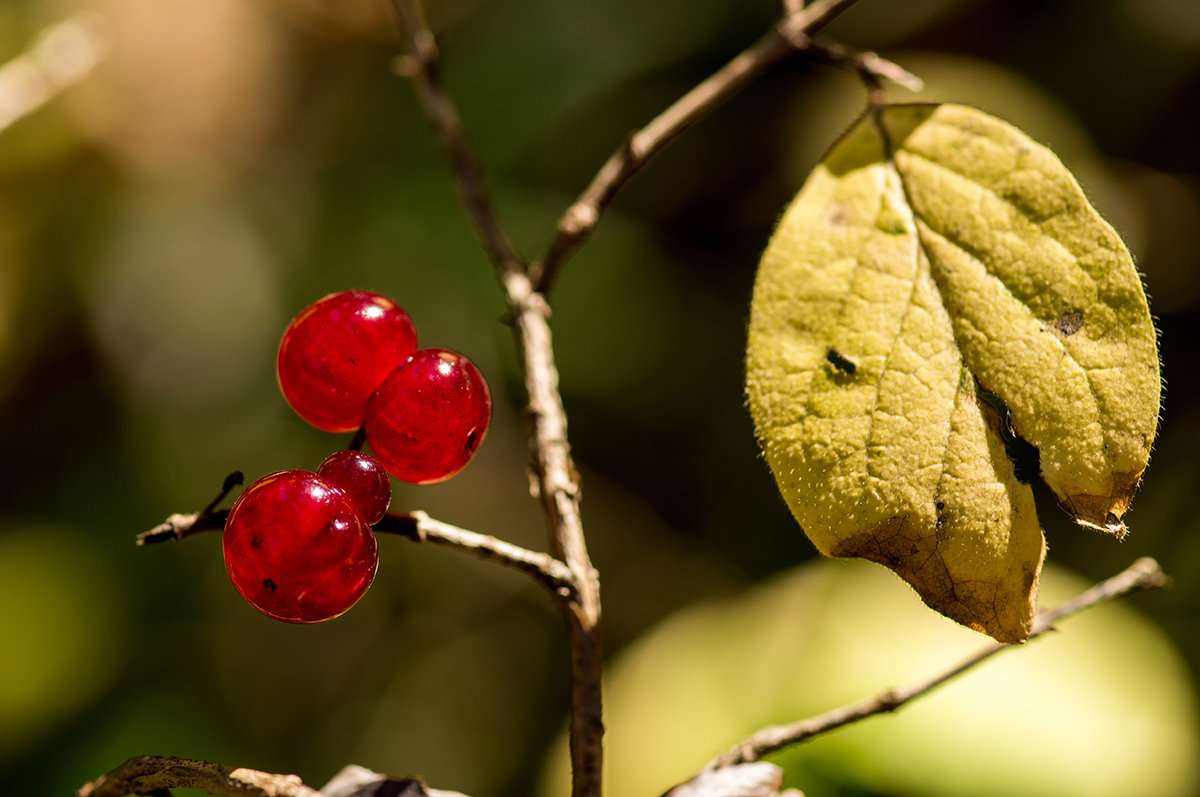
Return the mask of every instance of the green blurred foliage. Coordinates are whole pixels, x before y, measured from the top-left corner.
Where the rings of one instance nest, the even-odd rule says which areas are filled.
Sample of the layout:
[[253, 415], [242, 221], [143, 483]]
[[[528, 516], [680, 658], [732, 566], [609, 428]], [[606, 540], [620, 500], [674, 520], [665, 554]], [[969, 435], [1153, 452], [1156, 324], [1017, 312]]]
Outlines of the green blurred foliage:
[[[1110, 603], [1064, 622], [1061, 632], [996, 657], [981, 668], [889, 716], [853, 725], [768, 757], [786, 770], [785, 785], [801, 788], [807, 797], [854, 794], [1004, 797], [1120, 797], [1134, 792], [1149, 797], [1189, 797], [1200, 787], [1200, 728], [1185, 667], [1165, 634], [1127, 603]], [[918, 681], [988, 646], [977, 633], [944, 621], [926, 608], [912, 591], [884, 569], [862, 561], [821, 560], [798, 567], [749, 590], [737, 598], [710, 601], [681, 611], [625, 650], [608, 673], [607, 706], [610, 794], [658, 794], [700, 770], [715, 755], [764, 726], [786, 723], [877, 695], [893, 685]], [[1050, 606], [1082, 592], [1088, 584], [1052, 565], [1043, 570], [1042, 602]], [[562, 794], [568, 777], [564, 739], [560, 739], [539, 793]]]
[[[83, 8], [105, 15], [111, 51], [90, 77], [0, 134], [0, 437], [6, 445], [0, 492], [0, 793], [62, 794], [134, 754], [163, 752], [298, 774], [318, 785], [349, 761], [485, 797], [528, 794], [567, 703], [567, 669], [560, 622], [546, 598], [519, 576], [450, 552], [384, 539], [379, 580], [356, 610], [323, 627], [284, 627], [257, 615], [227, 585], [216, 535], [146, 550], [131, 539], [170, 513], [203, 507], [229, 472], [315, 466], [344, 440], [310, 429], [289, 413], [274, 384], [273, 351], [287, 318], [323, 293], [358, 286], [394, 295], [416, 319], [423, 343], [460, 349], [480, 363], [496, 395], [495, 423], [475, 462], [455, 480], [433, 487], [396, 486], [393, 504], [541, 549], [545, 524], [528, 490], [520, 382], [504, 305], [410, 88], [390, 71], [397, 46], [385, 3], [372, 0], [12, 0], [0, 6], [0, 62], [20, 56], [44, 28]], [[558, 284], [553, 322], [574, 451], [583, 474], [588, 537], [605, 582], [605, 641], [614, 656], [664, 616], [701, 599], [725, 597], [814, 555], [779, 499], [754, 443], [741, 388], [746, 308], [756, 260], [778, 214], [827, 145], [860, 112], [863, 91], [848, 76], [797, 58], [779, 66], [672, 145], [624, 191]], [[1160, 558], [1176, 578], [1176, 589], [1138, 601], [1199, 670], [1200, 540], [1194, 508], [1200, 384], [1191, 342], [1200, 309], [1200, 149], [1200, 20], [1184, 0], [1008, 2], [993, 0], [860, 1], [827, 34], [896, 58], [924, 77], [933, 98], [974, 103], [1010, 119], [1058, 150], [1135, 250], [1160, 321], [1167, 390], [1161, 439], [1122, 546], [1078, 530], [1049, 503], [1042, 510], [1053, 559], [1095, 579], [1146, 553]], [[441, 0], [429, 3], [450, 83], [512, 239], [531, 258], [543, 249], [559, 213], [623, 137], [763, 32], [776, 12], [772, 2]]]

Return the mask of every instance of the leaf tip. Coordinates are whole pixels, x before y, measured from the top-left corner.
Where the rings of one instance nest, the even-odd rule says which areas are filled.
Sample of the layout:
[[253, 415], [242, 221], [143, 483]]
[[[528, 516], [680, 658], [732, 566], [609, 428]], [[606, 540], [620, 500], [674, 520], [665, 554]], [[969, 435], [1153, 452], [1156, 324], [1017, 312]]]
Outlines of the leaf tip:
[[1110, 495], [1095, 495], [1085, 494], [1070, 496], [1063, 501], [1063, 506], [1081, 526], [1113, 535], [1118, 540], [1123, 539], [1128, 530], [1121, 518], [1127, 509], [1140, 482], [1141, 472], [1135, 473], [1116, 473], [1113, 478], [1113, 488]]
[[[1111, 534], [1118, 540], [1123, 539], [1128, 530], [1123, 521], [1115, 514], [1111, 512], [1102, 518], [1093, 520], [1087, 517], [1076, 515], [1074, 519], [1078, 525], [1094, 530]], [[1096, 498], [1093, 496], [1085, 496], [1085, 498]]]

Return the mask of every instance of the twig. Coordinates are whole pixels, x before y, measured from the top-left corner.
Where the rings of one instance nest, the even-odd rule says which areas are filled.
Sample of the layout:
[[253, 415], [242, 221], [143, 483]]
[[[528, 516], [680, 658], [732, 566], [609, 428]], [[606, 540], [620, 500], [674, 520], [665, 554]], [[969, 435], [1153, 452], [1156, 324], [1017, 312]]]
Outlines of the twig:
[[[817, 47], [810, 37], [851, 6], [856, 0], [819, 0], [801, 9], [786, 4], [782, 18], [761, 38], [679, 99], [642, 128], [634, 133], [609, 157], [586, 188], [559, 220], [554, 237], [540, 261], [533, 266], [531, 276], [538, 292], [547, 293], [565, 262], [582, 244], [597, 224], [602, 213], [618, 191], [648, 160], [686, 129], [737, 93], [776, 62], [796, 51]], [[907, 72], [877, 56], [851, 55], [847, 47], [836, 53], [826, 46], [818, 49], [825, 58], [837, 61], [858, 59], [855, 69], [888, 64], [884, 77]]]
[[560, 598], [574, 598], [575, 590], [570, 572], [562, 562], [547, 554], [531, 551], [488, 535], [481, 534], [430, 518], [424, 511], [414, 511], [406, 514], [389, 513], [374, 527], [377, 532], [400, 535], [417, 542], [427, 542], [455, 548], [472, 554], [482, 559], [497, 562], [532, 576]]
[[414, 0], [392, 0], [406, 51], [401, 70], [412, 80], [419, 100], [447, 154], [468, 215], [498, 273], [512, 315], [528, 399], [531, 457], [538, 490], [547, 514], [554, 550], [569, 572], [574, 591], [560, 602], [568, 628], [572, 665], [572, 706], [570, 734], [573, 797], [599, 797], [601, 790], [602, 735], [601, 706], [601, 655], [598, 627], [601, 612], [598, 580], [587, 551], [579, 508], [580, 488], [566, 436], [566, 417], [559, 389], [548, 318], [550, 308], [529, 279], [526, 267], [502, 231], [477, 162], [466, 143], [459, 116], [438, 75], [438, 47]]
[[[780, 792], [784, 778], [784, 772], [780, 767], [763, 762], [754, 762], [712, 770], [702, 771], [687, 781], [668, 790], [662, 797], [741, 797], [782, 797]], [[783, 794], [804, 797], [798, 792], [789, 790]]]
[[[76, 797], [124, 797], [131, 794], [165, 797], [171, 788], [192, 788], [220, 797], [326, 797], [326, 793], [304, 785], [297, 776], [270, 773], [169, 756], [138, 756], [76, 791]], [[727, 794], [724, 783], [709, 783], [705, 774], [732, 767], [751, 775], [747, 765], [770, 753], [871, 716], [896, 710], [1013, 645], [993, 645], [934, 678], [795, 724], [764, 729], [710, 763], [701, 774], [670, 792], [690, 795]], [[1106, 601], [1139, 591], [1165, 587], [1170, 581], [1155, 560], [1143, 557], [1121, 573], [1093, 586], [1082, 594], [1038, 616], [1030, 640], [1051, 631], [1059, 621]], [[416, 779], [396, 780], [353, 768], [354, 786], [377, 781], [392, 787], [388, 794], [417, 795], [421, 797], [463, 797], [455, 793], [428, 789]], [[761, 773], [753, 771], [755, 788], [768, 795], [778, 786], [775, 768]], [[326, 786], [333, 795], [335, 784], [346, 786], [345, 771]], [[412, 786], [408, 791], [399, 791], [396, 786]]]
[[76, 797], [123, 797], [127, 795], [169, 795], [172, 788], [190, 788], [221, 797], [322, 797], [321, 793], [304, 785], [298, 776], [273, 774], [245, 768], [233, 768], [213, 763], [169, 756], [146, 755], [132, 758], [110, 772], [76, 790]]
[[884, 82], [889, 81], [915, 92], [921, 91], [925, 83], [917, 76], [897, 64], [869, 51], [860, 51], [835, 42], [823, 43], [809, 39], [803, 49], [812, 56], [833, 65], [851, 69], [859, 78], [867, 90], [869, 103], [873, 105], [885, 105]]
[[460, 793], [429, 788], [421, 780], [414, 778], [395, 779], [352, 765], [346, 767], [319, 791], [305, 785], [297, 775], [274, 774], [246, 768], [232, 768], [208, 762], [170, 756], [145, 755], [130, 759], [115, 769], [77, 790], [76, 797], [124, 797], [131, 794], [159, 797], [169, 795], [172, 788], [196, 789], [218, 797], [467, 797]]
[[182, 540], [197, 533], [222, 530], [230, 510], [221, 510], [206, 514], [198, 513], [177, 513], [169, 515], [162, 523], [136, 536], [137, 546], [146, 546], [172, 540]]
[[[572, 599], [575, 595], [574, 581], [566, 565], [548, 554], [532, 551], [487, 535], [461, 528], [432, 518], [421, 510], [404, 514], [389, 513], [373, 527], [375, 531], [405, 537], [416, 542], [428, 542], [461, 550], [484, 560], [496, 562], [531, 576], [558, 598]], [[136, 541], [139, 546], [184, 539], [198, 533], [223, 529], [230, 510], [212, 510], [222, 494], [203, 512], [171, 514], [163, 523], [138, 535]]]
[[111, 35], [107, 20], [93, 12], [82, 12], [42, 32], [29, 51], [0, 67], [0, 131], [40, 108], [64, 89], [80, 80], [92, 71], [107, 52]]
[[[875, 715], [895, 711], [910, 702], [926, 694], [1002, 651], [1015, 646], [998, 644], [986, 648], [939, 675], [903, 688], [887, 691], [873, 698], [840, 708], [823, 715], [787, 725], [768, 727], [754, 734], [710, 762], [705, 769], [712, 770], [758, 760], [768, 754]], [[1140, 558], [1121, 573], [1095, 585], [1072, 600], [1038, 615], [1027, 642], [1053, 630], [1056, 623], [1069, 616], [1105, 601], [1139, 591], [1166, 587], [1170, 581], [1154, 558]]]
[[602, 752], [601, 691], [601, 654], [596, 630], [600, 617], [599, 582], [587, 552], [579, 509], [579, 484], [566, 436], [566, 418], [559, 390], [544, 293], [561, 264], [587, 237], [604, 208], [627, 179], [673, 138], [790, 51], [812, 47], [828, 60], [850, 61], [862, 75], [915, 80], [903, 70], [874, 55], [814, 45], [809, 36], [829, 23], [855, 0], [819, 0], [808, 7], [787, 9], [781, 21], [762, 39], [634, 134], [606, 163], [583, 194], [565, 213], [548, 252], [540, 264], [528, 269], [503, 232], [477, 162], [467, 144], [458, 113], [439, 76], [439, 50], [415, 0], [392, 0], [406, 50], [399, 69], [412, 80], [417, 96], [449, 158], [466, 212], [500, 277], [514, 321], [528, 397], [532, 457], [537, 488], [549, 517], [556, 555], [567, 565], [575, 591], [562, 605], [567, 616], [573, 661], [573, 689], [571, 735], [573, 795], [599, 795]]
[[603, 657], [598, 630], [601, 614], [600, 581], [587, 552], [580, 510], [580, 485], [567, 438], [567, 420], [559, 388], [546, 303], [524, 274], [512, 274], [504, 280], [509, 300], [517, 310], [515, 317], [518, 343], [528, 400], [527, 411], [532, 426], [531, 447], [537, 489], [550, 522], [555, 553], [568, 566], [578, 598], [561, 604], [567, 624], [572, 664], [572, 708], [569, 739], [572, 763], [572, 797], [600, 797], [603, 753], [602, 684]]
[[443, 87], [439, 70], [439, 51], [434, 37], [426, 23], [420, 7], [415, 0], [393, 0], [392, 6], [396, 15], [406, 54], [397, 63], [397, 70], [412, 82], [419, 101], [451, 163], [463, 204], [487, 254], [502, 275], [523, 272], [525, 267], [500, 225], [494, 205], [485, 187], [481, 168], [467, 144], [459, 115], [454, 104]]
[[181, 540], [196, 533], [223, 529], [230, 510], [217, 510], [216, 508], [229, 494], [234, 488], [244, 483], [244, 474], [240, 471], [234, 471], [226, 477], [220, 490], [204, 509], [197, 513], [178, 513], [168, 516], [164, 522], [153, 528], [136, 536], [136, 545], [145, 546], [171, 540]]

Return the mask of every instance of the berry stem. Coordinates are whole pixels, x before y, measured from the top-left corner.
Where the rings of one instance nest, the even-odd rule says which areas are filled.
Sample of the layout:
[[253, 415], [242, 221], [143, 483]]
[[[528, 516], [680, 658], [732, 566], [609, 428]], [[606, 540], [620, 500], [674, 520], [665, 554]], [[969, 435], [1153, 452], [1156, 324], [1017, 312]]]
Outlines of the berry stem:
[[[544, 553], [529, 550], [494, 537], [465, 529], [432, 518], [422, 510], [406, 513], [388, 513], [373, 528], [376, 533], [400, 536], [416, 542], [426, 542], [461, 550], [484, 560], [496, 562], [534, 577], [558, 600], [572, 601], [578, 598], [573, 578], [566, 565], [554, 557]], [[229, 509], [203, 513], [175, 513], [166, 518], [163, 523], [137, 536], [137, 545], [142, 546], [173, 540], [181, 540], [204, 531], [223, 531]]]

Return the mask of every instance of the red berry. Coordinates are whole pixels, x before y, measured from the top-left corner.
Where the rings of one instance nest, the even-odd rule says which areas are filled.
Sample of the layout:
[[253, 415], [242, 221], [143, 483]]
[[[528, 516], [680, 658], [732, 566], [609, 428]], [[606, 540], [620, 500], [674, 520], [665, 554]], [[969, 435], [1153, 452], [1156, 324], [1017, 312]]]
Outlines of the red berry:
[[491, 400], [487, 384], [479, 370], [464, 356], [448, 350], [431, 348], [417, 350], [388, 375], [367, 403], [365, 422], [367, 440], [376, 458], [397, 479], [416, 484], [427, 484], [445, 480], [461, 470], [474, 455], [486, 432], [490, 416]]
[[333, 432], [354, 431], [362, 425], [364, 407], [368, 398], [388, 374], [416, 348], [416, 332], [412, 320], [401, 307], [387, 297], [367, 291], [346, 291], [324, 297], [304, 310], [290, 323], [281, 340], [277, 361], [278, 380], [286, 400], [301, 417], [318, 428]]
[[344, 492], [317, 475], [303, 470], [289, 470], [268, 475], [249, 486], [232, 507], [224, 529], [224, 553], [226, 569], [237, 591], [255, 608], [270, 617], [287, 622], [310, 623], [331, 619], [345, 612], [366, 592], [374, 577], [377, 565], [377, 545], [374, 535]]
[[359, 451], [344, 450], [332, 453], [318, 468], [317, 475], [344, 491], [366, 524], [371, 525], [378, 522], [383, 516], [390, 502], [391, 486], [387, 473], [375, 459]]

